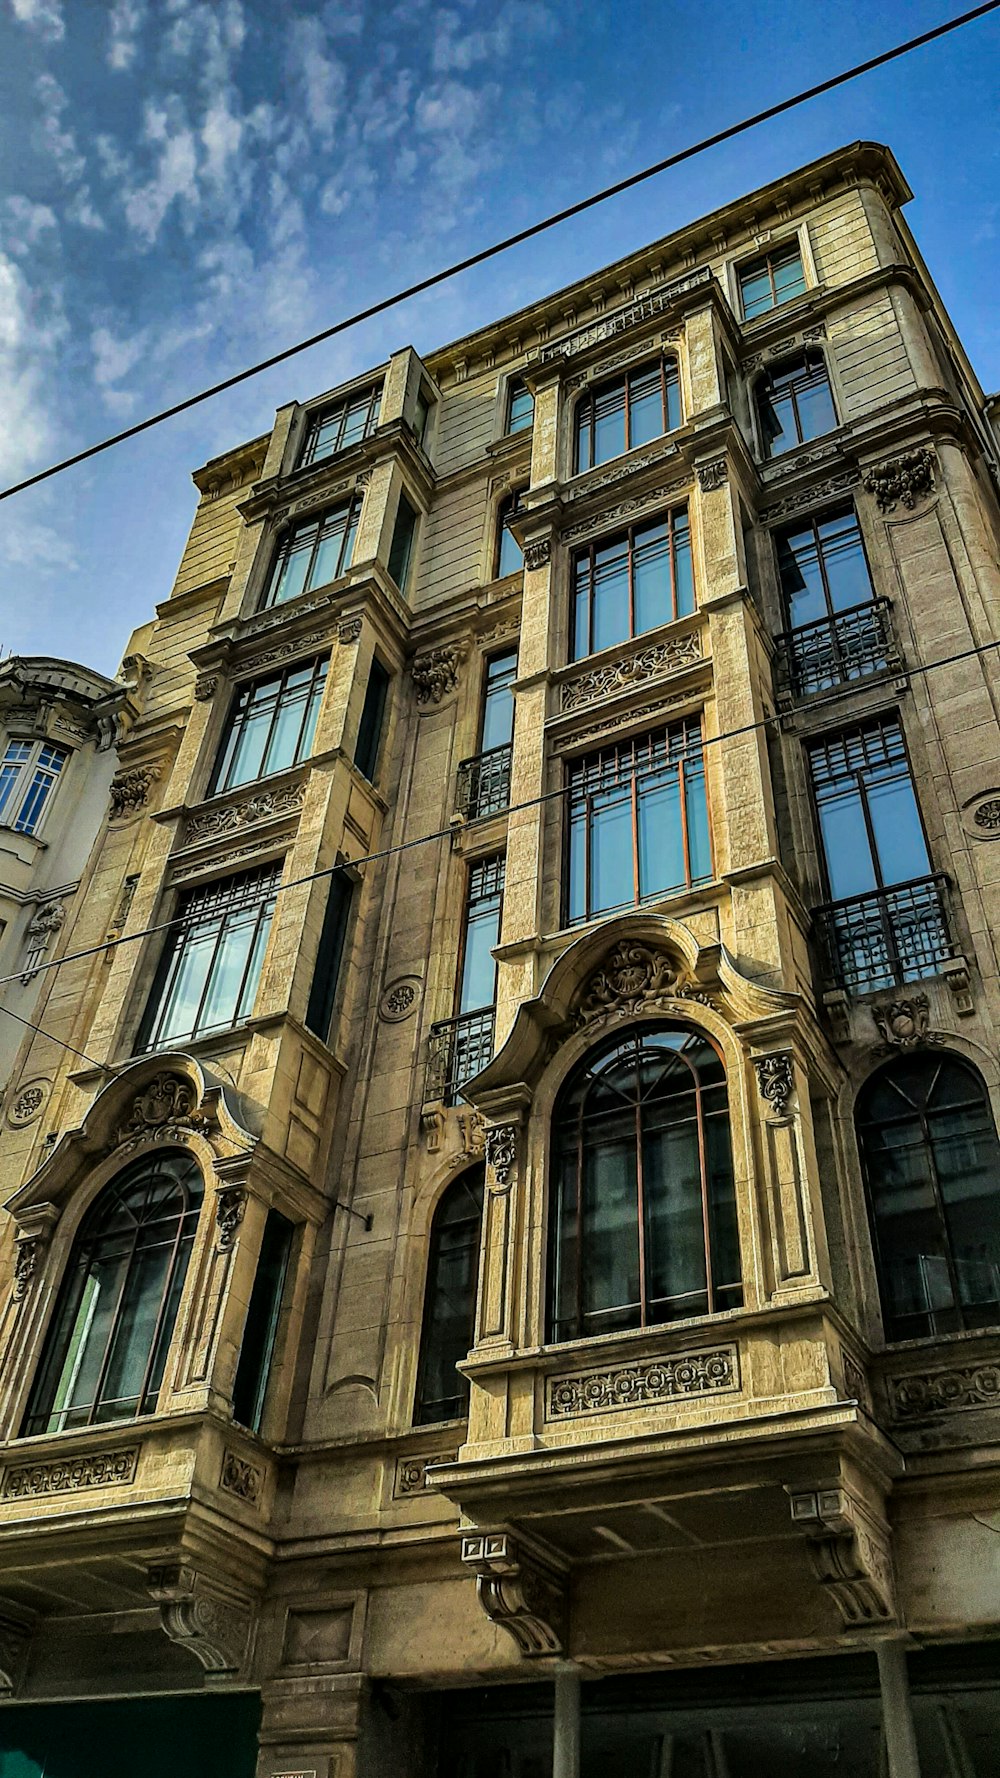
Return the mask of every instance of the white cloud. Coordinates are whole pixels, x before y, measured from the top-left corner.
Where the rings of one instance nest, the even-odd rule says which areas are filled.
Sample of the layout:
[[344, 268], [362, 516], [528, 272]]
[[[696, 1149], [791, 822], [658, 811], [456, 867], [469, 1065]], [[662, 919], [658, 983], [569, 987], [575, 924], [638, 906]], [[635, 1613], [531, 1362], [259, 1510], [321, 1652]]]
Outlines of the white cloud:
[[34, 248], [50, 230], [57, 229], [57, 220], [54, 211], [47, 205], [36, 202], [23, 195], [12, 195], [6, 199], [4, 206], [8, 222], [4, 232], [9, 252], [18, 253]]
[[324, 143], [329, 143], [340, 115], [347, 88], [347, 67], [335, 54], [327, 53], [327, 40], [322, 21], [315, 17], [296, 17], [288, 30], [288, 56], [291, 78], [301, 94], [306, 117], [314, 130]]
[[147, 101], [145, 116], [145, 138], [158, 149], [158, 160], [152, 179], [126, 193], [124, 206], [126, 219], [130, 227], [150, 244], [156, 240], [168, 211], [176, 203], [180, 209], [197, 207], [199, 196], [197, 175], [198, 159], [194, 135], [188, 126], [177, 121], [178, 107], [169, 101], [162, 105]]
[[230, 109], [228, 96], [224, 92], [210, 102], [201, 131], [201, 139], [205, 151], [204, 170], [209, 179], [220, 185], [225, 182], [229, 174], [230, 161], [235, 161], [239, 155], [244, 133], [244, 120]]
[[68, 95], [52, 75], [45, 73], [38, 77], [35, 88], [41, 114], [38, 127], [43, 147], [55, 165], [62, 179], [68, 184], [77, 183], [84, 175], [86, 164], [78, 149], [74, 132], [63, 124], [63, 115], [69, 105]]
[[146, 0], [115, 0], [109, 19], [109, 42], [107, 59], [110, 67], [116, 71], [124, 71], [132, 66], [138, 54], [138, 38], [146, 17]]
[[481, 126], [484, 93], [454, 80], [446, 80], [435, 84], [419, 96], [415, 110], [415, 120], [418, 130], [428, 134], [442, 134], [461, 139], [470, 135]]
[[22, 270], [9, 255], [0, 254], [0, 411], [5, 419], [0, 431], [0, 482], [5, 483], [19, 479], [51, 448], [51, 430], [48, 407], [42, 398], [41, 364], [58, 343], [64, 331], [57, 292], [50, 292], [50, 310], [46, 316], [44, 305], [36, 301]]
[[12, 9], [16, 19], [38, 34], [44, 40], [53, 42], [62, 40], [65, 35], [65, 22], [62, 9], [61, 0], [11, 0]]

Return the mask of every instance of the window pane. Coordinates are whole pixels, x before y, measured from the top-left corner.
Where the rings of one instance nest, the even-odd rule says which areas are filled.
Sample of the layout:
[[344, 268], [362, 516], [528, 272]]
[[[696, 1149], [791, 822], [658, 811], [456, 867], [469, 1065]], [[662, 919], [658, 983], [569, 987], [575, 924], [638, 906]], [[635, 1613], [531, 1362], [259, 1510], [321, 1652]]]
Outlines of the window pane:
[[686, 512], [674, 515], [674, 558], [676, 615], [680, 617], [692, 614], [695, 607], [689, 524]]
[[802, 439], [807, 441], [837, 427], [837, 419], [829, 387], [824, 376], [821, 380], [814, 378], [797, 388], [797, 393]]
[[481, 750], [486, 751], [511, 743], [513, 733], [514, 699], [511, 687], [517, 672], [517, 654], [513, 653], [496, 657], [488, 663], [482, 727]]
[[811, 526], [807, 529], [788, 534], [778, 540], [779, 571], [786, 602], [789, 626], [793, 628], [827, 617], [827, 603], [814, 533]]
[[620, 793], [593, 798], [590, 831], [590, 913], [634, 902], [632, 815], [631, 802], [621, 799]]
[[188, 935], [179, 951], [174, 977], [161, 1009], [154, 1041], [161, 1045], [194, 1032], [197, 1027], [197, 1016], [208, 977], [218, 936], [217, 931], [213, 929]]
[[689, 1090], [673, 1094], [669, 1103], [670, 1125], [646, 1132], [642, 1146], [648, 1258], [650, 1320], [659, 1321], [707, 1310], [705, 1249], [699, 1144], [693, 1079], [688, 1075]]
[[790, 396], [776, 393], [769, 397], [765, 394], [760, 404], [762, 435], [765, 454], [774, 457], [782, 453], [801, 441], [797, 426], [795, 412]]
[[664, 431], [664, 409], [660, 367], [658, 365], [654, 372], [632, 379], [629, 399], [630, 444], [632, 448], [660, 437]]
[[680, 812], [680, 791], [676, 773], [651, 773], [639, 782], [639, 873], [640, 895], [644, 897], [685, 886], [686, 880], [683, 835]]
[[613, 392], [597, 396], [594, 405], [594, 463], [599, 464], [625, 451], [626, 435], [625, 400], [624, 386], [619, 386]]
[[868, 802], [883, 883], [899, 883], [930, 874], [930, 865], [912, 784], [908, 776], [884, 782], [871, 782], [868, 791]]
[[582, 1313], [589, 1332], [598, 1333], [633, 1324], [639, 1319], [640, 1277], [635, 1141], [630, 1132], [616, 1139], [613, 1127], [589, 1145], [583, 1156], [581, 1287]]
[[460, 1014], [491, 1006], [495, 1002], [496, 965], [491, 953], [499, 941], [499, 925], [500, 911], [498, 906], [470, 919], [467, 926], [459, 1009]]
[[848, 793], [842, 797], [823, 801], [818, 810], [822, 841], [832, 899], [837, 900], [865, 893], [876, 887], [876, 878], [859, 793]]
[[577, 428], [577, 449], [576, 458], [578, 470], [584, 470], [592, 465], [592, 426], [590, 402], [585, 399], [578, 411]]
[[508, 395], [508, 431], [512, 433], [531, 428], [533, 422], [534, 397], [519, 379], [513, 379], [509, 386]]
[[272, 712], [267, 706], [250, 712], [235, 742], [232, 759], [220, 789], [235, 787], [251, 781], [264, 774], [264, 754], [272, 719]]
[[483, 1170], [479, 1167], [455, 1181], [444, 1194], [435, 1213], [430, 1242], [415, 1418], [418, 1424], [459, 1416], [466, 1408], [468, 1384], [455, 1367], [467, 1357], [473, 1341], [484, 1182]]
[[294, 545], [290, 544], [279, 559], [277, 575], [268, 602], [274, 604], [285, 602], [298, 596], [304, 589], [316, 530], [310, 526], [309, 534], [298, 539]]
[[662, 523], [636, 532], [633, 569], [635, 630], [638, 634], [671, 620], [674, 615], [670, 571], [670, 549], [667, 524]]
[[874, 595], [857, 520], [852, 513], [819, 524], [818, 529], [833, 609], [839, 611], [849, 610], [870, 600]]
[[517, 540], [509, 528], [509, 515], [501, 522], [497, 569], [497, 577], [501, 578], [509, 574], [519, 571], [523, 566], [523, 553]]
[[221, 1024], [229, 1024], [235, 1017], [247, 963], [255, 934], [255, 909], [227, 922], [210, 971], [207, 991], [199, 1019], [199, 1029], [210, 1030]]
[[593, 621], [592, 650], [598, 651], [627, 639], [630, 634], [628, 558], [627, 541], [595, 551], [593, 571]]
[[711, 880], [713, 872], [705, 780], [703, 764], [688, 761], [685, 765], [685, 791], [690, 880], [695, 883]]
[[775, 259], [773, 263], [773, 272], [776, 302], [781, 303], [804, 291], [805, 287], [804, 274], [799, 254], [796, 249], [783, 260]]
[[588, 911], [586, 869], [586, 842], [588, 818], [586, 809], [580, 809], [571, 817], [569, 832], [568, 853], [567, 916], [572, 921], [586, 917]]

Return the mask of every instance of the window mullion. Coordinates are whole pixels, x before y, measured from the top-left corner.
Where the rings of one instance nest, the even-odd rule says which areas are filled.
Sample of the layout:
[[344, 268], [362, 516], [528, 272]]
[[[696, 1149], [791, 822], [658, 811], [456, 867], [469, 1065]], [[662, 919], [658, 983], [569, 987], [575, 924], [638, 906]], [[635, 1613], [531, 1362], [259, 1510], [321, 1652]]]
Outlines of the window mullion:
[[183, 1209], [178, 1216], [170, 1261], [166, 1271], [147, 1359], [138, 1395], [138, 1413], [143, 1411], [149, 1389], [161, 1333], [170, 1297], [185, 1221], [185, 1213]]
[[97, 1411], [100, 1406], [115, 1343], [123, 1301], [135, 1260], [140, 1224], [136, 1221], [132, 1237], [131, 1249], [122, 1276], [113, 1313], [110, 1319], [104, 1352], [94, 1389], [93, 1398], [88, 1410], [87, 1425], [94, 1424]]
[[648, 1289], [646, 1258], [646, 1211], [641, 1098], [637, 1071], [635, 1107], [636, 1193], [638, 1224], [640, 1315], [640, 1327], [649, 1326]]
[[698, 1139], [704, 1248], [705, 1256], [706, 1295], [707, 1313], [715, 1313], [715, 1302], [711, 1244], [711, 1234], [708, 1199], [708, 1173], [704, 1126], [704, 1111], [700, 1079], [695, 1075], [696, 1124]]

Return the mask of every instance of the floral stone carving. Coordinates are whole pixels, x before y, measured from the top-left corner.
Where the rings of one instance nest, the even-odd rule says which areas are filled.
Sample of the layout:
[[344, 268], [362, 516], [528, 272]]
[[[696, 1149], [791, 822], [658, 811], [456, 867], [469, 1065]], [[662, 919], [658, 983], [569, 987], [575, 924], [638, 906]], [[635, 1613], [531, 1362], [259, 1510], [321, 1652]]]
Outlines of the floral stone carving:
[[220, 1253], [229, 1252], [234, 1245], [245, 1213], [247, 1194], [245, 1189], [238, 1187], [224, 1187], [217, 1192], [216, 1217], [218, 1233], [218, 1249]]
[[554, 1420], [654, 1406], [688, 1397], [714, 1393], [737, 1391], [740, 1387], [738, 1349], [732, 1344], [706, 1351], [682, 1352], [593, 1371], [549, 1378], [547, 1389], [546, 1419]]
[[116, 820], [135, 813], [147, 804], [151, 786], [159, 777], [158, 767], [150, 765], [132, 767], [118, 774], [112, 782], [110, 790], [110, 820]]
[[701, 658], [700, 642], [696, 633], [685, 637], [665, 640], [642, 649], [622, 660], [593, 669], [564, 684], [562, 692], [562, 710], [568, 712], [599, 698], [613, 695], [673, 670], [697, 664]]
[[128, 1149], [138, 1146], [142, 1141], [156, 1139], [162, 1135], [175, 1135], [205, 1129], [207, 1119], [195, 1109], [197, 1100], [195, 1088], [186, 1078], [164, 1071], [155, 1077], [134, 1097], [128, 1118], [119, 1128], [114, 1140], [115, 1145], [123, 1145]]
[[517, 1129], [515, 1125], [498, 1125], [485, 1129], [485, 1154], [487, 1166], [491, 1172], [496, 1188], [503, 1190], [508, 1184], [516, 1166], [517, 1144]]
[[6, 1499], [21, 1499], [98, 1487], [129, 1485], [134, 1480], [140, 1447], [130, 1446], [101, 1452], [80, 1453], [55, 1461], [18, 1465], [7, 1469], [4, 1479], [2, 1496]]
[[1000, 832], [1000, 797], [994, 795], [984, 800], [974, 811], [973, 820], [976, 826], [986, 832], [992, 834]]
[[665, 1006], [685, 991], [677, 964], [667, 954], [639, 942], [622, 940], [617, 943], [600, 966], [591, 976], [581, 997], [578, 1019], [581, 1025], [599, 1019], [632, 1017], [641, 1012]]
[[871, 1007], [873, 1021], [886, 1049], [908, 1050], [922, 1045], [939, 1042], [941, 1038], [929, 1032], [929, 1002], [926, 994], [921, 993], [902, 999]]
[[706, 463], [697, 465], [697, 475], [702, 492], [708, 492], [716, 490], [725, 484], [728, 479], [728, 464], [726, 458], [722, 457]]
[[458, 672], [467, 652], [467, 645], [463, 643], [442, 646], [414, 659], [411, 669], [418, 704], [439, 703], [444, 696], [457, 685]]
[[550, 561], [552, 548], [551, 539], [545, 539], [529, 544], [524, 550], [524, 565], [527, 570], [534, 571], [546, 566]]
[[224, 1455], [220, 1480], [221, 1489], [252, 1505], [258, 1500], [263, 1480], [263, 1473], [260, 1468], [227, 1449]]
[[789, 1103], [794, 1087], [794, 1074], [792, 1058], [788, 1055], [774, 1054], [753, 1059], [759, 1092], [777, 1118], [782, 1119], [789, 1115]]
[[190, 844], [208, 838], [239, 831], [246, 827], [268, 819], [273, 819], [298, 812], [305, 797], [305, 783], [301, 782], [270, 790], [258, 792], [242, 801], [192, 817], [186, 824], [183, 843]]
[[886, 1380], [892, 1416], [898, 1420], [915, 1420], [956, 1411], [1000, 1406], [1000, 1361], [993, 1360], [971, 1365], [963, 1365], [932, 1371], [889, 1376]]
[[900, 502], [909, 510], [934, 490], [934, 457], [930, 451], [922, 447], [865, 472], [862, 478], [863, 487], [875, 497], [879, 510], [884, 513], [893, 511]]

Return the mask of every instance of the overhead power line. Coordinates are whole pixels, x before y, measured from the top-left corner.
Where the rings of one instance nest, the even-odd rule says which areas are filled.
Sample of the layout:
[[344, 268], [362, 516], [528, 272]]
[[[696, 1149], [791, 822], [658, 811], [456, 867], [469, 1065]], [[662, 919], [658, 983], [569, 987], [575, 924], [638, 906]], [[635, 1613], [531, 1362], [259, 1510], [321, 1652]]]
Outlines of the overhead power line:
[[113, 448], [252, 379], [266, 371], [488, 261], [702, 153], [937, 40], [1000, 9], [1000, 0], [988, 0], [972, 9], [718, 131], [470, 255], [375, 302], [324, 329], [253, 364], [1, 490], [0, 500], [7, 499]]
[[[277, 896], [365, 864], [381, 862], [424, 845], [452, 837], [454, 829], [449, 826], [301, 876], [279, 885], [271, 893]], [[108, 952], [120, 946], [161, 934], [186, 923], [186, 915], [176, 915], [155, 925], [34, 965], [34, 973], [52, 970]], [[1000, 638], [925, 664], [905, 667], [907, 678], [922, 677], [936, 670], [1000, 650]], [[785, 712], [772, 715], [712, 736], [703, 737], [702, 746], [706, 748], [744, 737], [757, 731], [780, 730]], [[110, 1072], [109, 1065], [97, 1062], [53, 1033], [0, 1005], [0, 1011], [35, 1030], [38, 1034], [91, 1063], [105, 1073]], [[504, 813], [515, 814], [562, 798], [569, 794], [570, 785], [562, 785], [553, 790], [508, 806]], [[809, 703], [811, 713], [843, 698], [842, 688]], [[0, 989], [20, 980], [22, 976], [17, 973], [0, 978]]]

